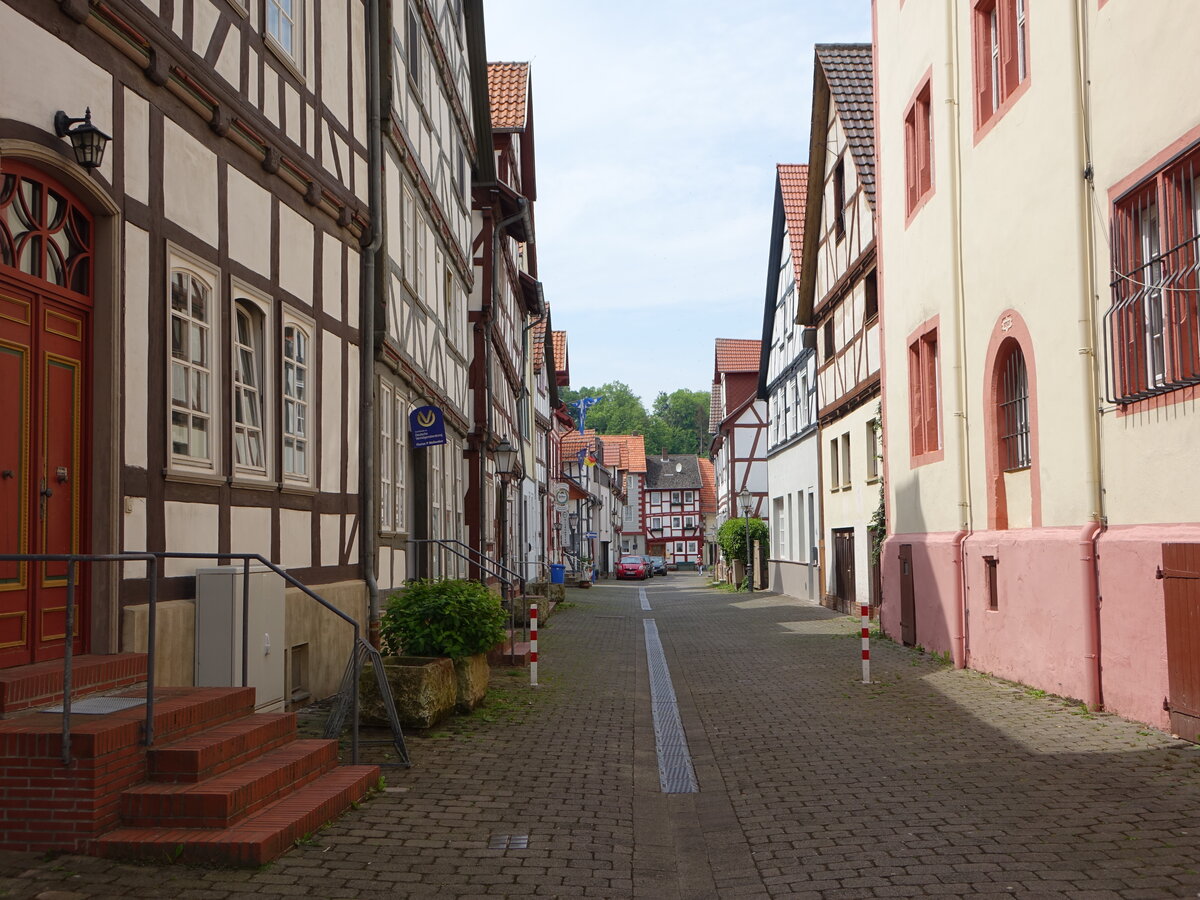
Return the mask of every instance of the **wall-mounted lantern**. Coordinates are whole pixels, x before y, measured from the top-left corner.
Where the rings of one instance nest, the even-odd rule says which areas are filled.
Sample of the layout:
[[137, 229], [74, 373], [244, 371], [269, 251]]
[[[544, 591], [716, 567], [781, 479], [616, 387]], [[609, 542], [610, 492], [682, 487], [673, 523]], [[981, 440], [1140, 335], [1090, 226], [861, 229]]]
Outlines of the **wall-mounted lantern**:
[[95, 169], [101, 165], [104, 153], [111, 137], [98, 129], [91, 121], [90, 108], [86, 108], [85, 117], [79, 118], [70, 117], [63, 111], [56, 112], [54, 119], [55, 133], [60, 137], [69, 137], [78, 163], [84, 168]]

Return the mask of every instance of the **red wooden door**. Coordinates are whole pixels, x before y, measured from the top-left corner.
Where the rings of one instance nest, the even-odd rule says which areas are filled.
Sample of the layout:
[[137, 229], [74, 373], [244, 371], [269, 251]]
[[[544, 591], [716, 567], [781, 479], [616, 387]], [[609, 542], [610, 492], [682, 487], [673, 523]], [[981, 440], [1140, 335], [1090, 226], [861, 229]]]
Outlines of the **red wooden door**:
[[[7, 161], [0, 182], [0, 553], [87, 553], [86, 506], [88, 475], [84, 445], [90, 431], [87, 404], [90, 336], [90, 219], [60, 186], [35, 171]], [[62, 563], [0, 563], [0, 668], [63, 656], [66, 636], [66, 565]], [[88, 612], [86, 580], [77, 572], [75, 648], [82, 652]]]
[[1163, 572], [1169, 688], [1168, 702], [1172, 731], [1189, 741], [1200, 742], [1200, 544], [1163, 544]]

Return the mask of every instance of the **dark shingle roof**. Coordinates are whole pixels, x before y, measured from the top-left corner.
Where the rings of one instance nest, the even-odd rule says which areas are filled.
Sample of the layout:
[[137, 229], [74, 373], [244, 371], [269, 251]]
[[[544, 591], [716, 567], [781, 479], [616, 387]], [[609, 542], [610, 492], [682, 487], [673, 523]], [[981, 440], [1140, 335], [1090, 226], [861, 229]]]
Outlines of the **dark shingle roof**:
[[842, 126], [846, 133], [860, 181], [866, 191], [871, 205], [875, 206], [875, 159], [872, 46], [868, 44], [818, 44], [815, 48], [817, 60], [823, 71]]
[[[698, 490], [703, 488], [697, 455], [668, 455], [665, 460], [659, 455], [647, 456], [647, 467], [645, 485], [648, 490]], [[678, 464], [679, 471], [675, 471]]]

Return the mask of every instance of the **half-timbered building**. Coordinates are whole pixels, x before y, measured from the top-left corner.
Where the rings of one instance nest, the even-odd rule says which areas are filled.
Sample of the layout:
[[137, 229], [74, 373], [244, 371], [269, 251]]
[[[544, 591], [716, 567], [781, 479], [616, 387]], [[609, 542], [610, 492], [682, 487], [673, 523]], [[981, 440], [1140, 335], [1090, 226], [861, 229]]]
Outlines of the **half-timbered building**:
[[875, 201], [872, 49], [870, 44], [816, 46], [807, 198], [798, 299], [798, 323], [815, 327], [823, 490], [819, 502], [823, 518], [825, 602], [845, 612], [864, 602], [877, 603], [877, 569], [871, 549], [870, 522], [881, 501], [882, 468], [879, 438], [880, 370], [874, 205]]
[[644, 489], [642, 493], [642, 518], [645, 523], [647, 555], [663, 557], [669, 567], [694, 568], [700, 561], [705, 542], [705, 525], [701, 504], [703, 486], [697, 455], [662, 454], [647, 457]]
[[[520, 571], [529, 559], [530, 545], [524, 530], [536, 495], [532, 401], [526, 386], [529, 363], [529, 333], [543, 309], [533, 237], [533, 205], [536, 198], [533, 113], [529, 63], [489, 63], [487, 71], [490, 102], [490, 169], [481, 165], [479, 178], [472, 190], [473, 259], [477, 275], [470, 298], [472, 349], [470, 376], [471, 422], [466, 485], [467, 520], [470, 545], [508, 571]], [[498, 472], [496, 450], [506, 444], [519, 452], [514, 472]]]
[[[7, 0], [0, 5], [0, 27], [9, 48], [0, 60], [0, 400], [8, 423], [0, 452], [0, 533], [4, 552], [100, 553], [125, 551], [260, 552], [362, 619], [366, 611], [358, 548], [358, 382], [360, 241], [368, 229], [365, 3], [236, 2], [158, 5]], [[4, 564], [0, 642], [7, 665], [62, 656], [65, 632], [62, 572], [51, 567]], [[106, 653], [144, 641], [147, 583], [139, 566], [94, 565], [81, 588], [76, 650]], [[159, 587], [159, 683], [192, 683], [195, 571], [210, 562], [167, 560]], [[336, 628], [322, 629], [310, 603], [288, 593], [285, 646], [296, 692], [328, 693], [347, 657]], [[98, 167], [84, 167], [56, 131], [55, 119], [84, 117], [113, 138]]]
[[712, 436], [709, 455], [714, 464], [717, 499], [718, 527], [728, 519], [740, 517], [739, 494], [747, 490], [751, 497], [750, 516], [766, 518], [767, 478], [766, 449], [767, 406], [757, 395], [762, 343], [758, 340], [717, 338], [715, 343], [714, 374], [710, 397], [710, 420], [709, 431]]
[[771, 544], [767, 585], [774, 591], [815, 600], [821, 598], [819, 508], [820, 488], [815, 329], [797, 323], [797, 287], [801, 272], [808, 176], [808, 166], [780, 164], [777, 169], [758, 388], [758, 398], [767, 402], [769, 419], [766, 444]]
[[1200, 368], [1197, 267], [1200, 238], [1200, 101], [1195, 92], [1162, 89], [1194, 81], [1200, 17], [1181, 5], [1109, 2], [1069, 4], [1012, 2], [954, 5], [953, 16], [924, 4], [877, 3], [880, 253], [884, 262], [885, 398], [890, 536], [884, 550], [883, 628], [906, 643], [951, 653], [958, 663], [1157, 725], [1194, 740], [1200, 737], [1200, 623], [1195, 616], [1200, 582], [1200, 484], [1192, 477], [1200, 431], [1195, 415]]
[[[377, 529], [364, 529], [364, 539], [377, 538], [377, 583], [382, 593], [415, 576], [466, 575], [467, 508], [464, 499], [468, 482], [466, 453], [471, 414], [468, 376], [474, 347], [466, 304], [477, 279], [472, 261], [471, 185], [473, 172], [490, 173], [491, 157], [482, 13], [475, 3], [410, 1], [387, 4], [392, 16], [385, 30], [385, 92], [381, 99], [384, 133], [382, 242], [376, 285], [382, 293], [375, 346], [373, 430], [376, 451], [371, 486], [377, 493]], [[444, 443], [413, 441], [413, 416], [438, 416], [446, 429]]]

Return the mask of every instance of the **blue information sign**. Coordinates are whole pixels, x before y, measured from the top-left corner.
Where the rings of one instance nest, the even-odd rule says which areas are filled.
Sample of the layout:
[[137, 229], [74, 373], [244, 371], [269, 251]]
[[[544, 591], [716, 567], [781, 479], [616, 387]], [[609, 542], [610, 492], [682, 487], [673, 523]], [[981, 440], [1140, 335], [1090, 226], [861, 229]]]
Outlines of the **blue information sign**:
[[417, 448], [446, 444], [446, 434], [443, 413], [439, 408], [431, 406], [424, 406], [413, 410], [410, 414], [410, 426], [412, 437], [412, 447]]

